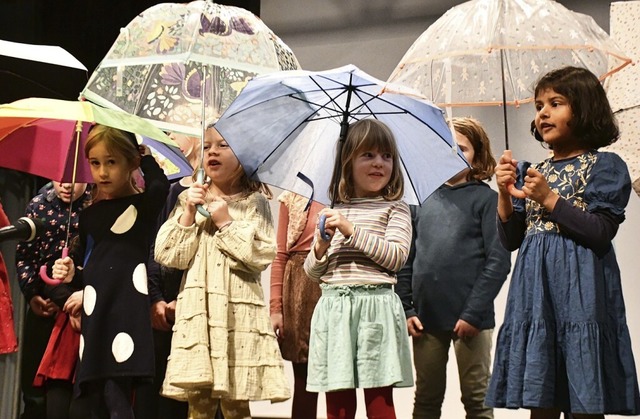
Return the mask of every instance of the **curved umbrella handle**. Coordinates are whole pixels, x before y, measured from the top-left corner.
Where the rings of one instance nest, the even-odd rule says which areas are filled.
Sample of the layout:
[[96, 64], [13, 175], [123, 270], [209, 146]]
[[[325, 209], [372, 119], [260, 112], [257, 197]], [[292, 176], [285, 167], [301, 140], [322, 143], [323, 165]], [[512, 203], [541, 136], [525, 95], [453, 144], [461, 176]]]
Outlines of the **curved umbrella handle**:
[[331, 236], [326, 233], [325, 228], [326, 218], [326, 214], [322, 214], [319, 218], [319, 222], [318, 227], [322, 240], [327, 241], [331, 240]]
[[[517, 198], [522, 199], [526, 198], [526, 193], [521, 190], [516, 188], [515, 183], [510, 183], [512, 184], [507, 185], [507, 191], [513, 196]], [[504, 154], [509, 160], [512, 160], [512, 154], [511, 150], [506, 150], [505, 149]]]
[[[41, 265], [39, 272], [40, 277], [46, 284], [54, 286], [60, 284], [64, 281], [62, 280], [54, 279], [49, 277], [47, 274], [47, 269], [45, 265]], [[64, 247], [62, 250], [62, 258], [64, 258], [68, 256], [68, 247]]]
[[[207, 218], [211, 218], [211, 214], [201, 205], [197, 205], [196, 208], [198, 212], [202, 215]], [[197, 170], [197, 182], [201, 184], [203, 184], [204, 180], [204, 170], [205, 169], [201, 168]]]

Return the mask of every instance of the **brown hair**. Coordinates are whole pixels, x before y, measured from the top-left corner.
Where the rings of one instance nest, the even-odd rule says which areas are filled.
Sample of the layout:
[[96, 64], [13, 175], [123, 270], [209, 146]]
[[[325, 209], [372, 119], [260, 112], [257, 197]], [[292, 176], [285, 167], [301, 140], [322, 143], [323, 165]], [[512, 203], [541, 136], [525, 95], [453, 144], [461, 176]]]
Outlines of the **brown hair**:
[[[140, 154], [135, 137], [132, 133], [103, 125], [96, 124], [92, 127], [87, 137], [84, 149], [85, 157], [89, 158], [90, 151], [98, 144], [102, 142], [109, 153], [114, 155], [123, 157], [126, 161], [129, 167], [133, 170], [139, 167], [140, 163]], [[95, 187], [91, 191], [92, 202], [99, 200], [99, 188]], [[134, 189], [141, 191], [136, 185], [134, 176], [131, 176], [131, 183]]]
[[455, 117], [450, 120], [456, 132], [466, 137], [470, 142], [473, 148], [474, 154], [474, 159], [471, 165], [471, 169], [467, 175], [467, 180], [473, 179], [482, 181], [485, 180], [490, 180], [494, 172], [496, 165], [496, 161], [492, 153], [490, 145], [490, 141], [486, 132], [478, 120], [470, 117]]
[[103, 125], [94, 125], [88, 134], [84, 149], [86, 158], [89, 158], [89, 151], [99, 143], [103, 142], [105, 147], [109, 153], [123, 157], [132, 168], [139, 167], [140, 153], [134, 144], [135, 138], [131, 133]]
[[[336, 156], [332, 178], [329, 188], [329, 196], [332, 201], [344, 203], [348, 202], [354, 197], [353, 162], [360, 151], [367, 150], [374, 150], [391, 154], [393, 159], [393, 168], [389, 182], [383, 191], [383, 198], [389, 201], [401, 199], [404, 194], [404, 179], [401, 172], [398, 149], [392, 132], [386, 125], [377, 119], [367, 118], [358, 121], [349, 125], [348, 132], [340, 150], [340, 154]], [[336, 191], [336, 182], [340, 176], [338, 186]]]

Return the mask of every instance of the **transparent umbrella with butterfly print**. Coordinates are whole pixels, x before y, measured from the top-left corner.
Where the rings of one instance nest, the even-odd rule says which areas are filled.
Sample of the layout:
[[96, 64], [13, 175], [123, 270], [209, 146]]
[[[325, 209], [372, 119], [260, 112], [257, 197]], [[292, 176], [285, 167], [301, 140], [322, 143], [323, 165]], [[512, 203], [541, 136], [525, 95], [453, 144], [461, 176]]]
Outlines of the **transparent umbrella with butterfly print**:
[[[194, 1], [190, 3], [162, 3], [147, 9], [134, 18], [121, 32], [110, 50], [90, 78], [80, 96], [97, 104], [126, 111], [150, 121], [163, 130], [197, 136], [203, 139], [207, 124], [216, 121], [251, 78], [259, 74], [300, 68], [298, 62], [290, 48], [254, 14], [242, 8], [217, 4], [210, 1]], [[198, 180], [203, 181], [204, 171], [199, 169]], [[200, 212], [207, 215], [205, 210], [199, 207]]]
[[100, 105], [123, 110], [148, 120], [163, 130], [201, 136], [204, 121], [215, 121], [233, 100], [249, 79], [256, 75], [273, 71], [299, 69], [299, 64], [289, 47], [255, 15], [242, 8], [217, 4], [210, 1], [194, 1], [190, 3], [164, 3], [148, 8], [133, 19], [120, 33], [110, 50], [93, 73], [81, 94], [83, 98]]

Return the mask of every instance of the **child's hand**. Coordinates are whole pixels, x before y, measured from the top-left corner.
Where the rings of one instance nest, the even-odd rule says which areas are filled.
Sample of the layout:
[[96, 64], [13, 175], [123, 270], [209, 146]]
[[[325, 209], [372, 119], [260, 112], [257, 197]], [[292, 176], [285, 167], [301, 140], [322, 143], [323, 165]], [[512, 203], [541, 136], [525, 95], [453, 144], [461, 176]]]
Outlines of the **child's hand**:
[[228, 209], [228, 205], [227, 201], [220, 197], [215, 196], [209, 204], [208, 203], [207, 209], [211, 216], [211, 218], [215, 225], [220, 228], [224, 225], [228, 224], [232, 220], [229, 214]]
[[79, 312], [77, 315], [69, 315], [69, 323], [71, 327], [75, 332], [80, 333], [81, 331], [81, 316]]
[[423, 330], [423, 326], [421, 322], [417, 316], [412, 316], [407, 319], [407, 325], [408, 331], [410, 336], [415, 337], [420, 337], [422, 334]]
[[188, 206], [195, 210], [196, 205], [205, 205], [205, 199], [208, 191], [209, 185], [195, 182], [190, 185], [187, 194], [187, 202]]
[[470, 324], [464, 320], [459, 319], [454, 327], [453, 332], [460, 338], [468, 338], [477, 336], [479, 332], [479, 329]]
[[57, 313], [57, 306], [52, 302], [48, 299], [45, 299], [40, 296], [36, 295], [29, 300], [29, 305], [31, 309], [37, 316], [42, 317], [50, 317]]
[[150, 149], [147, 145], [140, 144], [138, 147], [138, 151], [139, 151], [141, 157], [143, 156], [147, 156], [152, 155]]
[[552, 211], [559, 197], [558, 195], [551, 190], [544, 176], [540, 172], [535, 169], [530, 167], [527, 172], [526, 176], [524, 178], [524, 184], [522, 191], [526, 194], [528, 198], [539, 203], [541, 205], [545, 207], [548, 211]]
[[353, 233], [353, 224], [349, 220], [344, 217], [340, 211], [333, 209], [329, 208], [325, 208], [319, 212], [319, 216], [324, 215], [326, 216], [325, 227], [325, 232], [332, 237], [337, 228], [346, 238], [350, 237]]
[[271, 322], [273, 329], [274, 333], [275, 333], [278, 340], [278, 341], [282, 341], [284, 339], [283, 318], [283, 314], [281, 313], [272, 313], [270, 316]]
[[505, 194], [509, 194], [507, 187], [516, 182], [516, 168], [517, 160], [512, 159], [511, 150], [505, 150], [501, 156], [495, 169], [496, 181], [499, 192]]
[[75, 292], [68, 298], [63, 307], [63, 311], [67, 313], [71, 317], [79, 315], [82, 307], [83, 301], [83, 291], [81, 290]]
[[75, 271], [75, 267], [72, 259], [68, 256], [61, 259], [56, 260], [52, 269], [53, 277], [54, 279], [61, 280], [65, 283], [71, 282], [73, 278]]
[[150, 311], [152, 326], [154, 329], [162, 331], [171, 331], [171, 326], [166, 318], [166, 309], [167, 303], [163, 300], [161, 300], [151, 305]]

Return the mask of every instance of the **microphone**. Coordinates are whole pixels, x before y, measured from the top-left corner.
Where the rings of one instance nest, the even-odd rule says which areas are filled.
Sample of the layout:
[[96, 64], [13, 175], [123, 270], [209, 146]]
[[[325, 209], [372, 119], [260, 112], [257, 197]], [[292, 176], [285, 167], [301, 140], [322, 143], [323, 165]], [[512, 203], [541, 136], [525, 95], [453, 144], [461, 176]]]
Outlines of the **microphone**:
[[0, 242], [7, 240], [31, 241], [37, 236], [44, 232], [45, 224], [40, 220], [27, 217], [20, 217], [15, 224], [0, 228]]

